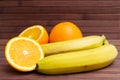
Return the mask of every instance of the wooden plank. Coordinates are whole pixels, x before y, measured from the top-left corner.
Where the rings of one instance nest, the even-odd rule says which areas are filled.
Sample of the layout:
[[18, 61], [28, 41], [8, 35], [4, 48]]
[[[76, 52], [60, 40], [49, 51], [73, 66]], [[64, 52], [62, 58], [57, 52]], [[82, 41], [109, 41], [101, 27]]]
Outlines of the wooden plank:
[[1, 33], [0, 35], [0, 39], [8, 39], [18, 36], [19, 33]]
[[107, 26], [103, 27], [99, 27], [95, 26], [97, 27], [91, 27], [88, 26], [84, 27], [80, 27], [80, 28], [82, 31], [87, 33], [88, 32], [101, 33], [120, 33], [120, 32], [119, 29], [120, 31], [120, 26], [114, 27], [105, 27]]
[[[0, 79], [5, 80], [5, 79], [10, 80], [8, 79], [13, 80], [17, 80], [15, 79], [20, 80], [30, 79], [29, 80], [37, 79], [41, 78], [43, 80], [57, 80], [55, 79], [62, 80], [60, 79], [67, 80], [74, 80], [72, 79], [77, 80], [81, 79], [83, 80], [87, 80], [91, 79], [98, 80], [102, 80], [100, 79], [104, 80], [108, 79], [109, 80], [109, 79], [114, 80], [119, 80], [119, 75], [120, 77], [119, 71], [119, 67], [114, 67], [110, 66], [106, 68], [103, 69], [90, 72], [82, 73], [71, 74], [65, 75], [54, 75], [48, 76], [50, 75], [45, 75], [38, 73], [37, 74], [34, 70], [34, 72], [26, 73], [21, 73], [16, 71], [9, 66], [7, 65], [2, 65], [0, 68], [2, 72], [0, 75], [1, 75], [1, 78]], [[103, 70], [108, 69], [108, 71], [105, 71]], [[111, 67], [113, 68], [110, 68]], [[114, 75], [115, 74], [117, 75]]]
[[104, 33], [102, 32], [98, 33], [94, 33], [90, 32], [92, 33], [84, 32], [83, 33], [84, 36], [95, 35], [100, 35], [104, 34], [105, 35], [107, 39], [120, 39], [120, 37], [117, 36], [120, 36], [120, 34], [118, 33]]
[[0, 20], [30, 20], [28, 19], [35, 20], [119, 20], [120, 18], [120, 14], [61, 14], [63, 13], [59, 14], [54, 13], [56, 14], [32, 14], [28, 13], [30, 14], [0, 14]]
[[28, 27], [17, 27], [13, 26], [15, 27], [9, 26], [7, 27], [0, 27], [1, 30], [0, 31], [2, 33], [16, 33], [14, 32], [18, 33], [22, 31]]
[[92, 13], [91, 14], [93, 13], [94, 14], [98, 13], [98, 14], [102, 13], [100, 14], [106, 14], [110, 13], [113, 14], [117, 14], [118, 13], [119, 15], [120, 11], [120, 7], [119, 6], [115, 7], [110, 6], [112, 7], [103, 6], [99, 7], [89, 6], [68, 6], [70, 7], [62, 6], [50, 6], [52, 7], [46, 6], [41, 6], [39, 7], [4, 7], [2, 13], [5, 14], [5, 13], [9, 14], [14, 13], [12, 14], [25, 13], [25, 14], [29, 13], [34, 14], [32, 13], [37, 14], [41, 14], [41, 13], [45, 14], [50, 13], [48, 14], [52, 13], [56, 13], [69, 14], [67, 13], [71, 14], [76, 13], [81, 13], [79, 14], [84, 13], [85, 14], [90, 13], [88, 14]]
[[[31, 19], [32, 20], [56, 20], [54, 19], [61, 20], [72, 20], [70, 19], [75, 20], [82, 20], [83, 18], [83, 14], [0, 14], [0, 20], [27, 20]], [[116, 18], [113, 19], [116, 20]], [[112, 15], [113, 16], [114, 18], [114, 15]], [[117, 16], [115, 16], [115, 17], [116, 17]]]
[[19, 27], [26, 27], [37, 24], [45, 26], [46, 28], [50, 26], [51, 27], [52, 27], [58, 23], [60, 22], [69, 21], [74, 23], [80, 27], [120, 27], [120, 21], [118, 20], [110, 20], [112, 21], [104, 20], [55, 20], [57, 19], [51, 20], [34, 20], [28, 19], [30, 20], [0, 20], [0, 27], [12, 27], [10, 26]]
[[120, 20], [120, 14], [84, 14], [83, 18], [84, 16], [84, 20]]
[[112, 6], [117, 7], [115, 6], [119, 7], [120, 5], [119, 6], [120, 2], [120, 1], [79, 1], [81, 0], [77, 1], [79, 0], [75, 1], [74, 0], [70, 1], [37, 1], [39, 0], [35, 1], [28, 1], [24, 0], [23, 2], [22, 0], [22, 6], [87, 6], [92, 7], [90, 6], [99, 7], [107, 6], [108, 8], [108, 6], [111, 7]]
[[0, 45], [0, 49], [1, 51], [5, 49], [5, 46], [4, 45]]
[[[109, 40], [110, 43], [115, 45], [118, 46], [120, 46], [120, 40]], [[119, 47], [119, 48], [120, 48], [120, 47]]]
[[7, 0], [8, 1], [4, 0], [1, 0], [0, 3], [0, 7], [7, 7], [5, 6], [10, 7], [14, 7], [19, 6], [19, 0], [9, 0], [11, 1]]
[[[79, 0], [82, 1], [112, 1], [114, 0]], [[68, 0], [50, 0], [53, 1], [70, 1]], [[26, 0], [29, 1], [40, 1], [38, 0]], [[48, 0], [39, 0], [42, 1], [50, 1]], [[78, 0], [70, 0], [73, 1], [80, 1]], [[22, 1], [27, 1], [25, 0], [19, 0]], [[119, 1], [120, 0], [116, 0], [114, 1]]]
[[1, 48], [3, 46], [5, 46], [9, 39], [0, 39], [0, 44]]
[[3, 12], [3, 8], [1, 6], [0, 9], [0, 14]]

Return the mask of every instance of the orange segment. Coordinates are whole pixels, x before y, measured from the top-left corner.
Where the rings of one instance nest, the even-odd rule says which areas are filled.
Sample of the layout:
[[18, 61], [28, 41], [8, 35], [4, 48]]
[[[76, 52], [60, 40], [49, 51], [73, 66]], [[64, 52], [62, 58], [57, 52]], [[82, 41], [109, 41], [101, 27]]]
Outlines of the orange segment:
[[53, 27], [50, 33], [50, 42], [55, 42], [69, 40], [78, 38], [82, 38], [82, 36], [83, 36], [81, 31], [74, 23], [70, 22], [63, 22], [59, 23]]
[[43, 59], [44, 55], [44, 54], [41, 47], [40, 46], [37, 42], [31, 39], [27, 38], [19, 37], [15, 37], [17, 38], [13, 38], [7, 43], [5, 51], [5, 55], [6, 59], [11, 66], [17, 70], [25, 72], [34, 70], [36, 66], [36, 64], [39, 60]]
[[43, 26], [39, 25], [36, 25], [29, 27], [22, 31], [19, 35], [19, 37], [25, 37], [33, 39], [37, 41], [42, 44], [47, 43], [48, 43], [48, 39], [49, 39], [47, 31]]

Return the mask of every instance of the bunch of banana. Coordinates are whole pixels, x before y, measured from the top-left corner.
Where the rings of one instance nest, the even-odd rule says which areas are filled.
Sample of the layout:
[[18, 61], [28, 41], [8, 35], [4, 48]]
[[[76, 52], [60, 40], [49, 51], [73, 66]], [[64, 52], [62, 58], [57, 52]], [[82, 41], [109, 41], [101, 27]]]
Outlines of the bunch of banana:
[[46, 57], [38, 62], [37, 65], [36, 70], [39, 72], [46, 74], [63, 74], [70, 73], [81, 72], [94, 70], [98, 69], [103, 68], [111, 64], [117, 56], [118, 52], [115, 46], [111, 44], [109, 44], [107, 40], [106, 40], [104, 36], [89, 36], [87, 37], [86, 37], [79, 39], [72, 40], [59, 42], [54, 43], [44, 44], [42, 46], [43, 50], [45, 53]]

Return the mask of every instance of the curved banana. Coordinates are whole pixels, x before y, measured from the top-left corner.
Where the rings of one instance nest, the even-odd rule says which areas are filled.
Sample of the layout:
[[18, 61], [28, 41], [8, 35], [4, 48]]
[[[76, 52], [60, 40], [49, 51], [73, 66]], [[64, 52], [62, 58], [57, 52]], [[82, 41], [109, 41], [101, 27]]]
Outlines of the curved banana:
[[49, 55], [62, 52], [74, 51], [79, 50], [83, 50], [90, 49], [102, 46], [105, 39], [105, 37], [103, 36], [89, 36], [85, 37], [78, 39], [71, 40], [58, 42], [53, 43], [43, 44], [41, 46], [45, 54], [45, 55]]
[[70, 52], [58, 54], [52, 55], [46, 57], [42, 60], [37, 63], [37, 71], [45, 74], [63, 74], [70, 73], [81, 72], [94, 70], [102, 68], [107, 66], [111, 64], [117, 56], [118, 52], [115, 46], [110, 44], [106, 44], [108, 45], [104, 45], [100, 47], [92, 49], [80, 51]]

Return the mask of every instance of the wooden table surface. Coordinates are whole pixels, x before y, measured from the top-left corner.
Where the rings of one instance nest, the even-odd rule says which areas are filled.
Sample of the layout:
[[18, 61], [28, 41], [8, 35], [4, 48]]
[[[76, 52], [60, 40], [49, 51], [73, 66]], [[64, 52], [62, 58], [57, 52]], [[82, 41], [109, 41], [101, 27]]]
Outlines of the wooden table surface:
[[[119, 54], [116, 60], [115, 60], [113, 64], [103, 69], [98, 70], [89, 72], [79, 73], [72, 74], [60, 75], [46, 75], [38, 73], [35, 71], [27, 73], [22, 73], [18, 72], [9, 66], [5, 59], [4, 52], [5, 47], [6, 43], [9, 40], [7, 39], [1, 39], [0, 42], [0, 80], [120, 80], [120, 56]], [[109, 40], [111, 44], [117, 45], [116, 46], [118, 50], [120, 55], [120, 40]]]

